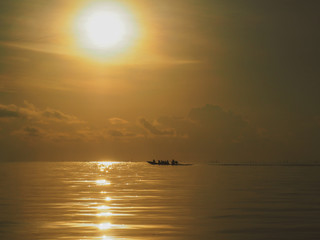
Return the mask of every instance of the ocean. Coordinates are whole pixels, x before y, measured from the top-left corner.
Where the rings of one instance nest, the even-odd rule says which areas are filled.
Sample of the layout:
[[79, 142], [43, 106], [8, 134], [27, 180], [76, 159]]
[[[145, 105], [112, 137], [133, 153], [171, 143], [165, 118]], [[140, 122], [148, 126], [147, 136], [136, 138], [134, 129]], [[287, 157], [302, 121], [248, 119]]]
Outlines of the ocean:
[[320, 166], [221, 166], [206, 164], [195, 164], [191, 166], [153, 166], [143, 162], [32, 162], [24, 163], [0, 163], [0, 240], [69, 240], [116, 240], [120, 239], [133, 240], [178, 240], [182, 239], [225, 240], [285, 240], [313, 240], [320, 239]]

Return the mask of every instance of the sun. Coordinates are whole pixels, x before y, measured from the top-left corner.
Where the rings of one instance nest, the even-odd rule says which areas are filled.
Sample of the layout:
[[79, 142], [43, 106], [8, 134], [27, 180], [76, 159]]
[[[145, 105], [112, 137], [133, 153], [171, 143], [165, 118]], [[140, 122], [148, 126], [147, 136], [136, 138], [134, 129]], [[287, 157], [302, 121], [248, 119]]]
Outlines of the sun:
[[79, 13], [74, 22], [74, 35], [78, 47], [92, 54], [104, 54], [120, 52], [125, 50], [133, 44], [137, 38], [138, 33], [136, 21], [130, 11], [120, 4], [107, 2], [103, 3], [99, 2], [83, 8]]
[[87, 44], [95, 48], [104, 49], [115, 47], [118, 44], [125, 40], [126, 33], [127, 31], [127, 27], [125, 21], [118, 12], [110, 12], [102, 10], [98, 10], [88, 14], [83, 24], [83, 37]]

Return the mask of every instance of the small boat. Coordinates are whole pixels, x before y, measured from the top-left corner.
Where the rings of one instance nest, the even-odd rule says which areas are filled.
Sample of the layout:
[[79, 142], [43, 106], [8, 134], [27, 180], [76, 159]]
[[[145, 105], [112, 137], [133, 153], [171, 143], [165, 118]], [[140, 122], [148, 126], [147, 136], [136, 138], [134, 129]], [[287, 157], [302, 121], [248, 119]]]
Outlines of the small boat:
[[189, 166], [193, 164], [186, 164], [180, 163], [176, 161], [172, 162], [164, 161], [160, 162], [154, 161], [148, 161], [146, 162], [152, 165], [171, 166]]

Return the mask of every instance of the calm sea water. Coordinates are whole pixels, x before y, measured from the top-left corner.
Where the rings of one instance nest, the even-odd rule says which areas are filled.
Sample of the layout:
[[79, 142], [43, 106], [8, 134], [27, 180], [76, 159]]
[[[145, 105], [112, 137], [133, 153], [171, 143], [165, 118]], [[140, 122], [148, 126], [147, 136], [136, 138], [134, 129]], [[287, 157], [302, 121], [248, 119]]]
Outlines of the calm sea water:
[[123, 239], [138, 240], [161, 239], [165, 240], [190, 239], [234, 240], [307, 239], [320, 239], [320, 167], [268, 167], [196, 165], [190, 166], [153, 166], [146, 163], [57, 163], [0, 163], [0, 239], [15, 240], [81, 239], [86, 240], [100, 239], [111, 240]]

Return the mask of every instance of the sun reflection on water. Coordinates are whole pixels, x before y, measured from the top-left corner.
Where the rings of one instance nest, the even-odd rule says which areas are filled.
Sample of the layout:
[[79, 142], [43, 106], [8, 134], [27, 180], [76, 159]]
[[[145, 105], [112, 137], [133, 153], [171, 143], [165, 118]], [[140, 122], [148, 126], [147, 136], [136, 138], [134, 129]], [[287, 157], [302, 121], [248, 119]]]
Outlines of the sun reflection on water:
[[[99, 177], [95, 181], [97, 193], [99, 193], [99, 197], [95, 198], [95, 201], [88, 204], [89, 209], [92, 209], [93, 213], [97, 218], [95, 223], [91, 224], [91, 226], [101, 231], [102, 239], [111, 240], [119, 239], [114, 236], [116, 229], [129, 229], [130, 227], [126, 225], [122, 224], [115, 224], [114, 220], [115, 221], [119, 221], [118, 216], [132, 216], [132, 214], [124, 213], [122, 212], [123, 210], [121, 206], [117, 206], [117, 201], [122, 199], [118, 196], [116, 197], [111, 194], [114, 192], [114, 175], [118, 170], [118, 165], [121, 163], [115, 162], [96, 162], [93, 163], [95, 167], [98, 171]], [[120, 183], [115, 182], [116, 185]]]
[[113, 226], [112, 225], [111, 223], [102, 223], [98, 225], [98, 227], [100, 230], [104, 230], [109, 229]]
[[96, 207], [96, 209], [101, 210], [111, 209], [109, 208], [111, 207], [104, 205]]
[[114, 165], [119, 163], [120, 162], [115, 162], [110, 161], [106, 162], [94, 162], [97, 163], [98, 169], [102, 172], [109, 172], [107, 171], [113, 169]]
[[111, 212], [103, 212], [101, 213], [97, 213], [97, 216], [102, 217], [103, 217], [106, 216], [104, 217], [115, 215]]
[[[2, 200], [3, 208], [9, 213], [0, 214], [0, 220], [3, 220], [0, 230], [0, 236], [5, 231], [12, 233], [16, 230], [19, 235], [28, 234], [22, 238], [27, 240], [34, 239], [34, 235], [38, 239], [68, 239], [99, 240], [103, 239], [112, 240], [129, 240], [163, 239], [170, 235], [173, 239], [184, 232], [185, 228], [180, 229], [181, 225], [192, 219], [190, 212], [186, 210], [184, 203], [189, 196], [180, 191], [187, 184], [179, 185], [179, 179], [173, 179], [168, 169], [156, 168], [143, 163], [89, 162], [91, 163], [49, 163], [50, 171], [44, 173], [41, 165], [30, 163], [30, 167], [38, 167], [37, 174], [43, 174], [39, 176], [34, 176], [35, 169], [28, 169], [29, 172], [21, 182], [32, 180], [31, 185], [24, 186], [21, 193], [29, 194], [26, 199], [21, 199], [21, 195], [17, 194], [17, 202], [13, 202], [10, 209], [6, 209], [10, 203]], [[22, 208], [15, 209], [17, 203], [25, 204], [24, 200], [27, 204]], [[21, 239], [5, 235], [2, 239]], [[11, 193], [12, 187], [8, 185], [8, 193], [15, 194], [16, 192]], [[21, 173], [24, 173], [25, 165], [21, 165]], [[172, 174], [177, 174], [177, 169], [172, 169]], [[180, 218], [186, 222], [183, 223], [177, 222]], [[17, 215], [10, 214], [19, 210]], [[108, 168], [108, 172], [99, 170]], [[2, 170], [1, 176], [7, 173]], [[6, 185], [11, 182], [0, 182]], [[20, 188], [14, 189], [20, 193]], [[14, 177], [11, 181], [17, 181]]]
[[99, 185], [109, 185], [112, 183], [105, 181], [107, 180], [101, 179], [103, 180], [96, 180], [96, 184]]
[[102, 240], [113, 240], [115, 239], [109, 236], [102, 236]]

